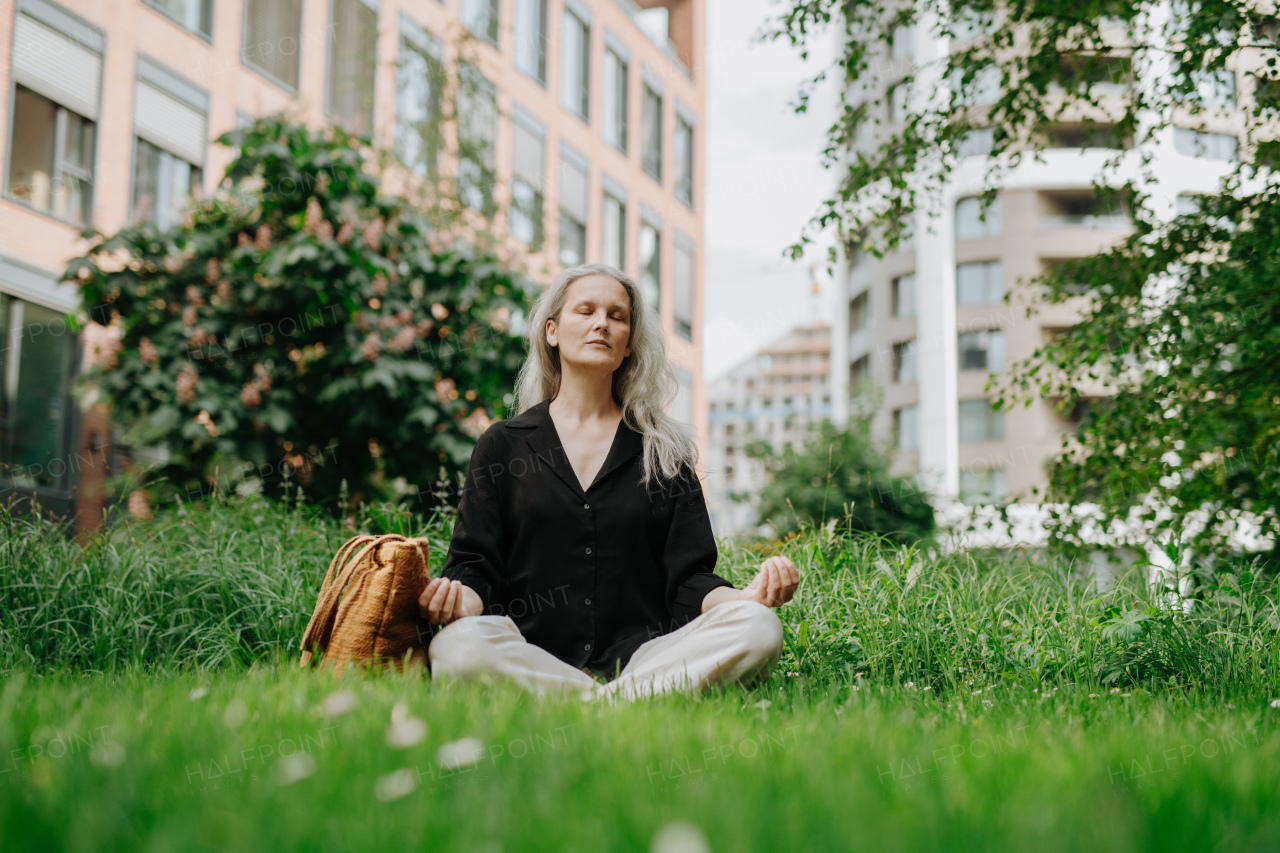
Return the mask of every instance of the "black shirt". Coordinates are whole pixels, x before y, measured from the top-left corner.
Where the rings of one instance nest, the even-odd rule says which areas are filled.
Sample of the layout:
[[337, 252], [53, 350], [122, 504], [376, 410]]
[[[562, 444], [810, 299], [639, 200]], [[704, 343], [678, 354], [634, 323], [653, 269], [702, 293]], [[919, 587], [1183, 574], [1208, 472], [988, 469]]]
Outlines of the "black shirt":
[[494, 424], [480, 438], [472, 455], [443, 576], [463, 582], [481, 595], [486, 614], [510, 616], [526, 639], [573, 666], [612, 679], [641, 644], [678, 628], [700, 614], [703, 598], [712, 589], [733, 584], [713, 573], [718, 553], [700, 483], [692, 471], [677, 479], [641, 486], [642, 436], [621, 421], [603, 465], [584, 494], [544, 401], [514, 418]]

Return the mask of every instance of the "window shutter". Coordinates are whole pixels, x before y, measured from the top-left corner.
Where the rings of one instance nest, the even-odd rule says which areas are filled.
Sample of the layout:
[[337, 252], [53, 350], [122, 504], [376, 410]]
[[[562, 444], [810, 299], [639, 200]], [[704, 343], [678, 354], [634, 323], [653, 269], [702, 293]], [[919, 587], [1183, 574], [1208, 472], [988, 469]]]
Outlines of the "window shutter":
[[543, 177], [545, 170], [545, 133], [540, 122], [517, 104], [514, 109], [513, 122], [514, 137], [513, 142], [514, 154], [513, 175], [540, 191], [543, 189]]
[[139, 56], [135, 92], [134, 125], [138, 136], [194, 165], [203, 166], [207, 144], [207, 122], [208, 94], [144, 56]]
[[102, 56], [25, 14], [18, 14], [15, 19], [13, 50], [13, 71], [16, 82], [88, 118], [97, 120], [99, 114]]
[[568, 213], [581, 223], [587, 223], [588, 193], [588, 185], [587, 174], [575, 165], [563, 160], [561, 171], [560, 205], [563, 210]]

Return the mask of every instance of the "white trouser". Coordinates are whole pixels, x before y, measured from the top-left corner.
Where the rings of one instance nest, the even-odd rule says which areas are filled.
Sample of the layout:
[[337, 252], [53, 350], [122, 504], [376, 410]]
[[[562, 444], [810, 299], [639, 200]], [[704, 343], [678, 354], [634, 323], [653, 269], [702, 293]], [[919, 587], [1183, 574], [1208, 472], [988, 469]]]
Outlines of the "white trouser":
[[484, 681], [507, 678], [532, 692], [570, 694], [577, 691], [582, 699], [603, 698], [613, 701], [619, 695], [629, 699], [692, 688], [701, 691], [718, 684], [740, 683], [747, 685], [766, 678], [781, 656], [784, 632], [778, 616], [765, 605], [752, 601], [733, 601], [719, 604], [675, 631], [646, 642], [637, 649], [616, 680], [602, 685], [591, 676], [527, 641], [509, 616], [488, 615], [464, 617], [442, 628], [429, 644], [428, 655], [432, 677]]

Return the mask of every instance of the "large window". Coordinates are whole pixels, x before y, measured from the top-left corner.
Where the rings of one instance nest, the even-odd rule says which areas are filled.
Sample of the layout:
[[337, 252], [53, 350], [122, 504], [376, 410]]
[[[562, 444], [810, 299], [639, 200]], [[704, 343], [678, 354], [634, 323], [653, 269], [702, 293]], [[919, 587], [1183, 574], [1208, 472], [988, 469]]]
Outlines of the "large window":
[[974, 443], [1004, 439], [1004, 419], [1002, 411], [994, 409], [986, 398], [971, 400], [963, 400], [959, 402], [959, 442], [964, 443]]
[[679, 201], [692, 209], [694, 202], [693, 194], [694, 154], [694, 125], [682, 115], [677, 115], [673, 144], [673, 154], [675, 177], [675, 196]]
[[992, 469], [991, 470], [973, 471], [967, 470], [959, 472], [959, 482], [960, 500], [964, 503], [972, 505], [1004, 503], [1007, 499], [1006, 473], [1002, 470]]
[[643, 89], [641, 119], [641, 152], [642, 166], [645, 172], [661, 183], [662, 177], [662, 95], [646, 80]]
[[967, 307], [997, 304], [1002, 300], [1004, 294], [1001, 262], [997, 260], [980, 262], [962, 263], [957, 266], [957, 306]]
[[416, 39], [402, 38], [396, 78], [396, 152], [402, 162], [422, 178], [437, 174], [439, 152], [442, 147], [441, 124], [441, 96], [444, 80], [439, 43], [425, 33], [418, 31]]
[[1179, 127], [1174, 127], [1174, 147], [1177, 152], [1187, 156], [1226, 161], [1235, 161], [1238, 156], [1238, 138], [1232, 135], [1217, 133], [1201, 132]]
[[864, 291], [850, 301], [849, 326], [850, 332], [856, 332], [867, 328], [870, 318], [869, 292]]
[[893, 315], [897, 317], [910, 317], [916, 315], [916, 278], [914, 274], [907, 274], [893, 279], [891, 283]]
[[602, 262], [620, 269], [625, 269], [625, 248], [626, 204], [624, 198], [606, 189], [603, 199], [602, 220]]
[[644, 300], [653, 311], [657, 312], [660, 306], [661, 284], [661, 229], [647, 217], [643, 217], [640, 225], [638, 248], [640, 270], [639, 283]]
[[517, 105], [513, 117], [513, 175], [511, 185], [511, 202], [508, 214], [508, 226], [512, 235], [536, 250], [541, 248], [543, 241], [543, 176], [545, 168], [545, 130], [542, 123]]
[[156, 9], [191, 31], [209, 37], [212, 33], [212, 12], [213, 0], [143, 0], [146, 4]]
[[519, 71], [542, 84], [546, 84], [547, 29], [548, 21], [547, 0], [516, 0], [514, 12], [514, 30], [513, 49], [515, 66]]
[[919, 352], [917, 342], [915, 338], [894, 344], [892, 349], [894, 381], [903, 384], [912, 383], [918, 381], [918, 372]]
[[588, 215], [588, 194], [589, 164], [583, 156], [562, 143], [560, 170], [560, 181], [559, 262], [565, 266], [575, 266], [586, 262], [586, 223]]
[[202, 169], [142, 138], [135, 138], [133, 189], [131, 221], [135, 224], [151, 222], [163, 231], [180, 222], [186, 209], [187, 196], [199, 194], [202, 178]]
[[302, 0], [246, 0], [245, 13], [244, 40], [241, 61], [293, 90], [298, 89], [299, 73], [301, 11]]
[[917, 405], [911, 405], [893, 411], [893, 421], [895, 445], [898, 450], [905, 451], [914, 451], [920, 449], [919, 410]]
[[626, 56], [611, 40], [603, 56], [601, 88], [601, 127], [604, 141], [623, 152], [627, 152], [628, 80], [628, 66]]
[[0, 464], [4, 485], [32, 489], [41, 488], [69, 489], [68, 430], [70, 418], [68, 384], [72, 369], [76, 337], [70, 333], [64, 314], [0, 292]]
[[374, 98], [374, 78], [376, 66], [377, 13], [361, 0], [332, 0], [333, 32], [330, 42], [327, 94], [327, 109], [330, 116], [345, 126], [348, 131], [358, 135], [369, 134], [372, 129]]
[[459, 86], [456, 99], [458, 145], [457, 188], [459, 198], [464, 204], [488, 217], [494, 213], [495, 145], [498, 112], [496, 87], [470, 63], [459, 63]]
[[1000, 330], [986, 330], [961, 333], [958, 337], [959, 370], [980, 370], [992, 372], [1003, 370], [1005, 363], [1005, 339], [1004, 332]]
[[674, 239], [673, 292], [674, 327], [677, 334], [689, 340], [693, 340], [693, 332], [695, 297], [695, 288], [694, 247], [692, 242], [677, 232]]
[[499, 21], [499, 0], [462, 0], [461, 12], [463, 24], [475, 35], [481, 39], [493, 45], [497, 44]]
[[585, 119], [589, 116], [589, 30], [588, 19], [581, 16], [586, 11], [567, 4], [563, 12], [560, 39], [560, 101], [565, 108]]
[[91, 218], [95, 124], [87, 119], [20, 85], [15, 88], [7, 193], [35, 208], [80, 225], [88, 223]]
[[984, 209], [982, 201], [977, 195], [957, 200], [955, 211], [955, 234], [957, 240], [968, 240], [999, 236], [1002, 230], [1001, 198], [997, 196]]

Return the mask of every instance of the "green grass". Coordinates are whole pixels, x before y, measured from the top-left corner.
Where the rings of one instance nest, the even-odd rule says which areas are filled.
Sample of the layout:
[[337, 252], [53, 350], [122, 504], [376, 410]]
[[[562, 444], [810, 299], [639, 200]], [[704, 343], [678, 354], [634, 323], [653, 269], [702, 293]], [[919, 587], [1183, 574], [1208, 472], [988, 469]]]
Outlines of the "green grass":
[[[1280, 848], [1280, 707], [1275, 579], [1228, 573], [1203, 576], [1196, 603], [1184, 615], [1133, 576], [1101, 596], [1070, 564], [1045, 558], [926, 554], [814, 530], [788, 543], [725, 543], [718, 571], [744, 585], [763, 555], [778, 547], [796, 561], [804, 579], [795, 601], [778, 611], [787, 629], [784, 658], [766, 685], [697, 697], [677, 696], [613, 707], [534, 699], [506, 685], [442, 685], [414, 675], [335, 676], [297, 670], [297, 645], [328, 559], [351, 531], [308, 510], [249, 498], [223, 501], [113, 528], [81, 548], [48, 523], [0, 518], [0, 835], [5, 850], [645, 850], [672, 821], [692, 822], [715, 850], [1274, 850]], [[404, 530], [433, 539], [433, 564], [445, 555], [447, 524], [366, 509], [353, 521], [359, 530]], [[448, 775], [436, 760], [440, 746], [470, 736], [482, 745], [478, 763]], [[425, 738], [403, 750], [387, 743], [396, 706], [427, 723]], [[326, 698], [341, 690], [355, 698], [351, 711], [320, 714]]]

